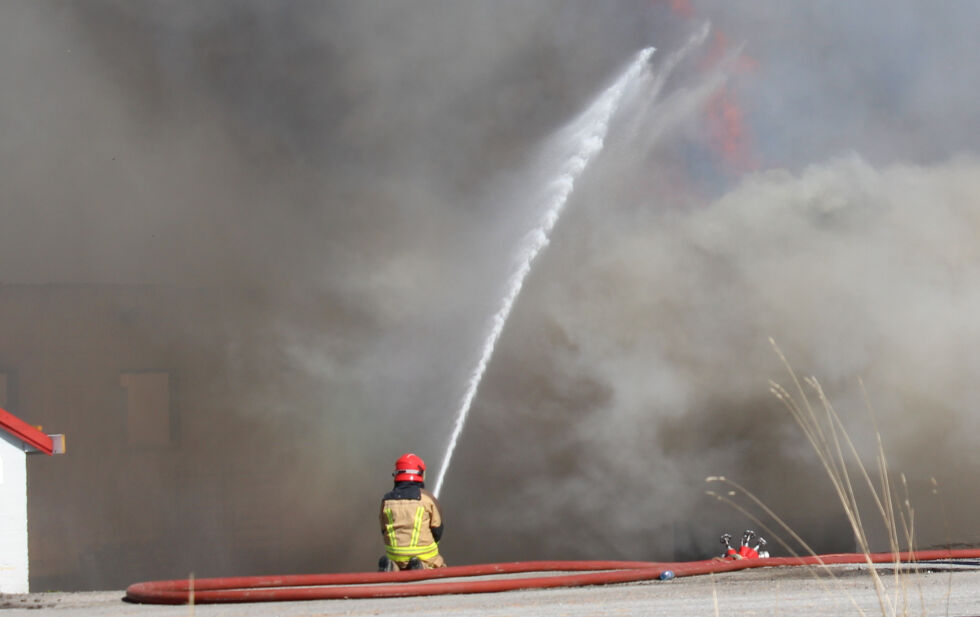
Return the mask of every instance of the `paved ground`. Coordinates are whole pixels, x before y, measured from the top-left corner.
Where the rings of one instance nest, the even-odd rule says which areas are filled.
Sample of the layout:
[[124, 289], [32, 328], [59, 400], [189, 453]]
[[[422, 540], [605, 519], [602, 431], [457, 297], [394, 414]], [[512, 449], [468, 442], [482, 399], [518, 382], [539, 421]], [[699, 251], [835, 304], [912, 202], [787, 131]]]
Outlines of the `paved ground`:
[[865, 566], [835, 566], [835, 578], [817, 577], [803, 568], [770, 568], [653, 582], [568, 589], [534, 590], [477, 595], [459, 595], [424, 598], [348, 600], [184, 606], [139, 605], [123, 602], [123, 591], [30, 594], [0, 596], [3, 617], [50, 615], [54, 617], [167, 617], [176, 616], [227, 617], [386, 616], [448, 617], [641, 615], [646, 616], [809, 616], [876, 615], [980, 616], [980, 561], [940, 564], [920, 573], [898, 575], [884, 567], [877, 571], [887, 590], [881, 598], [875, 589], [874, 578]]

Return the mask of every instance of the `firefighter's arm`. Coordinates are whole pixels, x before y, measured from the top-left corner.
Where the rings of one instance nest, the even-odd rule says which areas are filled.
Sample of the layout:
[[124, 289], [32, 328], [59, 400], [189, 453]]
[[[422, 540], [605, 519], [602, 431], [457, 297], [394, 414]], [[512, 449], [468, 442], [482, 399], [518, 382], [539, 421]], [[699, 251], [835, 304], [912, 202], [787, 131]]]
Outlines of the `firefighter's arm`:
[[442, 518], [440, 505], [437, 498], [426, 490], [427, 495], [431, 501], [431, 509], [429, 513], [430, 517], [430, 529], [433, 537], [436, 542], [439, 542], [443, 534], [444, 528], [444, 524]]

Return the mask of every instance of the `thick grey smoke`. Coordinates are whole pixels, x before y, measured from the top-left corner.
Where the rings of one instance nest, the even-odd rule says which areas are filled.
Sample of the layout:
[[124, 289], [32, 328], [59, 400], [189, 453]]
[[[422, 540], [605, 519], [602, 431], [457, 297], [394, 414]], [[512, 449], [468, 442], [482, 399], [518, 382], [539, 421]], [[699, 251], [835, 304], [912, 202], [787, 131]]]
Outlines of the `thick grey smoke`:
[[[202, 409], [183, 420], [182, 464], [162, 458], [135, 475], [146, 494], [178, 486], [184, 504], [166, 518], [178, 555], [140, 571], [148, 577], [369, 568], [380, 548], [374, 509], [396, 455], [414, 449], [435, 468], [528, 215], [514, 207], [530, 189], [536, 147], [582, 109], [640, 47], [657, 46], [647, 95], [621, 108], [602, 154], [582, 178], [520, 298], [479, 393], [443, 493], [449, 525], [443, 551], [452, 563], [533, 557], [658, 558], [714, 552], [717, 534], [743, 524], [728, 507], [703, 497], [703, 476], [722, 472], [759, 491], [822, 547], [840, 548], [838, 512], [796, 428], [768, 392], [768, 379], [787, 380], [767, 341], [773, 336], [799, 371], [820, 378], [860, 439], [868, 437], [857, 379], [865, 380], [894, 464], [918, 485], [934, 475], [944, 486], [954, 540], [971, 541], [969, 488], [955, 483], [980, 464], [970, 453], [976, 348], [978, 172], [977, 8], [969, 4], [863, 3], [860, 8], [712, 2], [349, 2], [216, 2], [200, 6], [102, 1], [69, 6], [13, 2], [0, 7], [0, 280], [9, 290], [48, 284], [90, 286], [95, 294], [144, 288], [134, 339], [150, 341], [182, 376], [182, 396]], [[86, 580], [54, 573], [52, 585], [97, 587], [128, 582], [117, 553], [90, 558]], [[244, 510], [274, 532], [268, 550], [246, 551], [233, 531]], [[922, 504], [925, 542], [940, 542], [938, 508]], [[74, 548], [94, 534], [80, 522], [58, 536]], [[79, 308], [68, 305], [46, 319], [69, 324]], [[72, 481], [104, 484], [105, 470]], [[42, 477], [57, 478], [55, 460]]]
[[[872, 470], [877, 420], [894, 475], [906, 473], [921, 545], [977, 541], [968, 512], [977, 504], [970, 487], [957, 480], [975, 469], [977, 389], [969, 383], [976, 367], [978, 196], [977, 119], [969, 109], [977, 100], [976, 82], [967, 78], [977, 46], [965, 31], [940, 40], [930, 34], [933, 23], [955, 23], [956, 15], [919, 15], [907, 7], [894, 14], [831, 15], [766, 7], [767, 30], [744, 29], [742, 55], [718, 64], [728, 81], [690, 61], [673, 72], [657, 101], [638, 101], [621, 111], [621, 129], [574, 198], [512, 321], [474, 417], [473, 438], [462, 447], [475, 457], [458, 473], [493, 495], [496, 506], [467, 525], [474, 532], [509, 511], [515, 540], [495, 547], [499, 557], [537, 554], [542, 545], [565, 556], [588, 557], [600, 546], [618, 556], [661, 555], [704, 556], [720, 531], [747, 524], [736, 512], [702, 496], [704, 476], [725, 473], [755, 492], [821, 550], [853, 550], [854, 544], [827, 479], [786, 410], [768, 393], [767, 380], [792, 385], [767, 339], [773, 337], [801, 373], [819, 377]], [[726, 177], [725, 163], [748, 152], [725, 149], [703, 125], [720, 88], [739, 93], [741, 117], [754, 138], [757, 172]], [[867, 532], [885, 549], [882, 523], [866, 511]], [[940, 94], [933, 75], [936, 70], [960, 77]], [[742, 11], [715, 26], [747, 21]], [[871, 394], [871, 411], [860, 392], [862, 379]], [[744, 73], [735, 68], [747, 59], [753, 66]], [[965, 506], [950, 517], [949, 503]], [[551, 533], [541, 540], [542, 520]]]
[[[793, 385], [766, 339], [773, 336], [802, 373], [819, 376], [872, 466], [874, 418], [878, 421], [894, 472], [905, 472], [918, 490], [919, 540], [942, 544], [950, 531], [959, 540], [976, 539], [970, 522], [945, 529], [939, 502], [930, 496], [928, 478], [935, 477], [958, 505], [974, 502], [970, 488], [958, 480], [976, 448], [975, 387], [969, 384], [976, 368], [977, 252], [977, 160], [966, 156], [935, 167], [890, 166], [877, 170], [853, 155], [808, 168], [798, 176], [778, 171], [758, 174], [704, 209], [692, 212], [625, 214], [607, 201], [601, 215], [570, 221], [541, 266], [510, 331], [527, 346], [510, 344], [475, 416], [484, 419], [474, 433], [507, 417], [512, 424], [488, 445], [485, 433], [463, 446], [488, 449], [468, 473], [503, 487], [519, 479], [504, 508], [533, 501], [535, 516], [518, 524], [536, 529], [541, 517], [579, 529], [594, 521], [621, 555], [629, 554], [641, 536], [651, 552], [663, 551], [672, 525], [696, 526], [702, 551], [711, 546], [719, 521], [716, 506], [701, 500], [702, 478], [719, 472], [748, 485], [793, 524], [813, 535], [818, 519], [833, 520], [841, 512], [792, 418], [767, 391], [767, 379]], [[862, 378], [872, 396], [874, 417], [866, 409], [859, 387]], [[485, 465], [500, 447], [507, 471]], [[562, 536], [576, 556], [590, 552], [570, 536]], [[844, 538], [815, 537], [820, 545], [847, 540], [846, 530], [835, 529]]]

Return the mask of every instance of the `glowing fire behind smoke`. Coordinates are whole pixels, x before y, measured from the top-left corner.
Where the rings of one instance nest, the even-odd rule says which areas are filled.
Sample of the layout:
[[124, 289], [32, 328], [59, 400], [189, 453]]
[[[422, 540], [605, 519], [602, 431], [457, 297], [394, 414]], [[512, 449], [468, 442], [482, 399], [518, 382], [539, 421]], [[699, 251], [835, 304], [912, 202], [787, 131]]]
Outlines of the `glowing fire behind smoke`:
[[[719, 158], [726, 171], [737, 175], [756, 170], [761, 166], [752, 151], [750, 130], [748, 126], [736, 92], [731, 85], [722, 84], [712, 96], [705, 108], [704, 119], [711, 149]], [[712, 38], [712, 45], [700, 63], [700, 70], [704, 72], [714, 70], [732, 54], [738, 54], [732, 70], [737, 74], [743, 74], [753, 71], [757, 65], [757, 61], [732, 44], [723, 30], [714, 28]], [[697, 16], [689, 0], [670, 0], [669, 5], [674, 14], [686, 20], [692, 20]]]

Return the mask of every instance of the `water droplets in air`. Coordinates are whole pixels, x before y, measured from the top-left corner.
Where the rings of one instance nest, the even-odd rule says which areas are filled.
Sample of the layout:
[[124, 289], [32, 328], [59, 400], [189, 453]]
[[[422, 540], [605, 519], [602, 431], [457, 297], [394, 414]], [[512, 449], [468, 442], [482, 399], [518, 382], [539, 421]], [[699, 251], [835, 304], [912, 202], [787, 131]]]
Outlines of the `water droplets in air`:
[[552, 139], [546, 155], [548, 164], [543, 179], [545, 188], [540, 217], [520, 246], [513, 271], [507, 281], [506, 292], [497, 311], [494, 315], [477, 364], [469, 377], [439, 474], [434, 485], [434, 494], [439, 495], [457, 443], [478, 388], [501, 333], [535, 258], [548, 243], [550, 235], [579, 177], [603, 147], [610, 123], [626, 92], [644, 72], [655, 49], [647, 48], [640, 52], [614, 83], [604, 90], [584, 112], [566, 126]]

